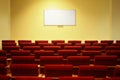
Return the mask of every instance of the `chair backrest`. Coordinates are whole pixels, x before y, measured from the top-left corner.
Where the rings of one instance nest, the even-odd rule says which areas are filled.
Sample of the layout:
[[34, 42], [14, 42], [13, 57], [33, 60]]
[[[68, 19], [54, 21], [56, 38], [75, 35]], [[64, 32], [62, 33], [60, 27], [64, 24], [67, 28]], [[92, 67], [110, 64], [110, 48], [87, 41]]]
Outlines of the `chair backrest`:
[[0, 63], [0, 75], [6, 75], [7, 71], [6, 73], [5, 65]]
[[35, 45], [38, 45], [38, 43], [48, 43], [48, 40], [35, 40]]
[[0, 56], [0, 64], [5, 64], [6, 66], [6, 61], [7, 57], [5, 56]]
[[77, 43], [81, 43], [81, 40], [68, 40], [68, 43], [72, 43], [72, 45], [75, 45]]
[[40, 50], [42, 48], [39, 46], [23, 46], [24, 51], [25, 50], [29, 50], [33, 53], [34, 50]]
[[80, 76], [76, 77], [66, 76], [62, 76], [64, 77], [59, 77], [59, 80], [93, 80], [96, 79], [92, 76]]
[[108, 43], [110, 45], [115, 41], [113, 40], [101, 40], [100, 43]]
[[67, 59], [68, 59], [67, 64], [72, 64], [74, 66], [85, 65], [89, 65], [90, 63], [90, 56], [68, 56]]
[[53, 77], [66, 76], [72, 76], [73, 67], [74, 66], [70, 65], [56, 64], [52, 64], [54, 65], [45, 65], [44, 71], [45, 75], [45, 77]]
[[34, 50], [34, 52], [32, 53], [34, 53], [36, 57], [43, 56], [53, 56], [55, 52], [53, 51], [55, 50]]
[[52, 40], [51, 43], [53, 43], [55, 45], [58, 43], [65, 43], [65, 40]]
[[35, 56], [14, 56], [10, 57], [12, 58], [12, 64], [34, 64], [35, 62]]
[[57, 53], [65, 58], [68, 56], [75, 56], [79, 53], [78, 52], [77, 50], [68, 50], [64, 49], [62, 50], [58, 50], [58, 52]]
[[11, 56], [27, 56], [31, 54], [31, 51], [29, 50], [11, 50], [10, 53]]
[[19, 50], [21, 48], [18, 46], [2, 46], [2, 49], [8, 52], [10, 52], [10, 50]]
[[96, 65], [100, 65], [113, 66], [117, 65], [117, 56], [111, 55], [103, 55], [99, 56], [95, 56], [94, 60], [95, 58], [94, 64]]
[[100, 50], [82, 50], [82, 52], [81, 52], [83, 56], [90, 56], [90, 58], [94, 58], [94, 56], [98, 55], [102, 55], [102, 51]]
[[53, 51], [57, 52], [57, 50], [61, 49], [61, 46], [43, 46], [43, 49], [46, 50], [55, 50]]
[[42, 65], [42, 66], [46, 64], [63, 64], [64, 63], [63, 58], [62, 56], [40, 56], [40, 65]]
[[93, 43], [98, 43], [98, 40], [85, 40], [85, 43], [91, 43], [89, 44], [93, 45]]
[[14, 80], [53, 80], [50, 78], [43, 78], [35, 76], [18, 76], [14, 78], [16, 79]]
[[85, 46], [84, 50], [102, 50], [102, 47], [100, 46]]
[[107, 46], [106, 45], [105, 50], [120, 50], [120, 46]]
[[118, 66], [116, 66], [114, 71], [114, 75], [112, 76], [116, 77], [120, 77], [120, 67]]
[[6, 56], [6, 51], [4, 50], [0, 50], [0, 56]]
[[83, 65], [79, 66], [79, 68], [78, 75], [81, 76], [93, 76], [97, 78], [105, 78], [107, 74], [107, 66], [99, 65], [90, 66], [88, 65]]
[[38, 76], [38, 68], [37, 64], [11, 64], [10, 67], [12, 75], [13, 76]]

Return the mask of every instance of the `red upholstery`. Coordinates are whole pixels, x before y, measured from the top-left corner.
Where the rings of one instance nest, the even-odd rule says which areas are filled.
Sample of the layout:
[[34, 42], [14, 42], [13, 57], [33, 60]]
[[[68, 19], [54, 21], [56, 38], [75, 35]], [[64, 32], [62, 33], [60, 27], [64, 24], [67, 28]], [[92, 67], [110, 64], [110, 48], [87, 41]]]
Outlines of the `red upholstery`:
[[10, 80], [10, 77], [9, 77], [5, 75], [0, 75], [0, 80]]
[[53, 51], [57, 52], [57, 50], [61, 49], [61, 46], [43, 46], [43, 49], [46, 50], [55, 50]]
[[112, 55], [114, 56], [104, 55], [102, 56], [95, 56], [95, 60], [94, 64], [97, 65], [102, 65], [111, 66], [115, 66], [117, 63], [117, 56]]
[[48, 43], [48, 40], [35, 40], [35, 44], [38, 45], [38, 43]]
[[54, 55], [54, 51], [52, 50], [34, 50], [34, 52], [33, 52], [37, 57], [42, 56], [50, 56]]
[[102, 50], [102, 47], [100, 46], [85, 46], [85, 50]]
[[73, 44], [71, 43], [56, 43], [57, 46], [61, 46], [62, 50], [64, 47], [65, 46], [71, 46]]
[[27, 42], [24, 42], [20, 43], [21, 50], [22, 49], [23, 49], [24, 46], [36, 46], [34, 45], [36, 44]]
[[94, 77], [92, 76], [84, 76], [86, 77], [82, 76], [75, 77], [67, 76], [62, 76], [64, 77], [59, 77], [59, 80], [94, 80]]
[[12, 74], [12, 76], [38, 76], [38, 68], [37, 64], [11, 64], [10, 67]]
[[15, 43], [15, 40], [2, 40], [2, 43]]
[[86, 65], [83, 65], [79, 66], [79, 68], [78, 75], [81, 76], [93, 76], [97, 78], [101, 78], [106, 77], [107, 73], [107, 66], [100, 65], [90, 66]]
[[79, 53], [78, 52], [77, 50], [58, 50], [58, 52], [57, 53], [65, 58], [68, 56], [75, 56]]
[[112, 76], [116, 77], [120, 77], [120, 66], [116, 66], [114, 71], [114, 75]]
[[53, 80], [50, 78], [42, 78], [35, 76], [18, 76], [14, 78], [16, 79], [14, 80]]
[[114, 77], [110, 78], [106, 78], [102, 80], [120, 80], [120, 77]]
[[0, 63], [0, 75], [5, 75], [6, 73], [5, 65]]
[[33, 60], [35, 60], [35, 56], [12, 56], [12, 64], [31, 64], [36, 62]]
[[39, 46], [23, 46], [23, 49], [26, 50], [30, 50], [32, 52], [35, 50], [40, 50], [42, 48]]
[[51, 64], [63, 64], [64, 62], [63, 61], [63, 57], [61, 56], [40, 56], [40, 65]]
[[81, 52], [83, 56], [91, 56], [89, 57], [93, 58], [95, 57], [93, 56], [100, 55], [102, 54], [101, 50], [84, 50]]
[[65, 43], [65, 40], [52, 40], [51, 43], [53, 43], [55, 45], [58, 43]]
[[11, 50], [10, 53], [12, 56], [26, 56], [31, 54], [31, 51], [29, 50]]
[[116, 43], [120, 43], [120, 40], [116, 40]]
[[76, 50], [80, 53], [82, 49], [82, 46], [64, 46], [64, 49], [72, 50]]
[[2, 43], [2, 46], [16, 46], [16, 43]]
[[21, 48], [18, 46], [3, 46], [2, 49], [8, 51], [6, 52], [10, 52], [10, 50], [19, 50]]
[[46, 77], [53, 77], [66, 76], [72, 76], [72, 72], [73, 66], [71, 65], [66, 65], [58, 64], [60, 65], [55, 64], [53, 65], [45, 65], [45, 69], [44, 72]]
[[106, 45], [105, 50], [120, 50], [120, 46], [107, 46]]
[[6, 61], [7, 57], [5, 56], [0, 56], [0, 64], [6, 64]]
[[93, 43], [98, 43], [98, 40], [85, 40], [85, 43], [91, 43], [89, 44], [93, 45]]
[[23, 43], [32, 43], [32, 41], [30, 40], [18, 40], [18, 44]]
[[37, 45], [41, 47], [43, 50], [44, 46], [54, 46], [54, 44], [52, 43], [38, 43]]
[[68, 40], [68, 43], [72, 43], [72, 45], [75, 45], [77, 43], [81, 43], [81, 40]]
[[6, 51], [4, 50], [0, 50], [0, 56], [6, 56]]
[[105, 51], [106, 55], [117, 55], [120, 59], [120, 50], [107, 50]]
[[89, 65], [90, 63], [90, 56], [68, 56], [67, 59], [68, 59], [67, 63], [70, 64], [72, 64], [74, 66], [85, 65]]
[[110, 45], [115, 41], [112, 40], [101, 40], [100, 44], [101, 43], [108, 43]]

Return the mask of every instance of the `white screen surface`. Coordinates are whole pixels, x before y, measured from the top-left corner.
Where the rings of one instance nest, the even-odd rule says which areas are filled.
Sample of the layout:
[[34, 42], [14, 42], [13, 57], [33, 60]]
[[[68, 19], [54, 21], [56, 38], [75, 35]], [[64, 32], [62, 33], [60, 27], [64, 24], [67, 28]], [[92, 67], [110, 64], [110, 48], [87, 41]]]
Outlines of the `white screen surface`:
[[70, 26], [75, 25], [75, 20], [76, 22], [75, 18], [76, 19], [75, 15], [76, 17], [75, 13], [76, 14], [75, 10], [45, 10], [44, 13], [44, 25], [49, 25], [47, 26], [52, 25], [72, 25]]

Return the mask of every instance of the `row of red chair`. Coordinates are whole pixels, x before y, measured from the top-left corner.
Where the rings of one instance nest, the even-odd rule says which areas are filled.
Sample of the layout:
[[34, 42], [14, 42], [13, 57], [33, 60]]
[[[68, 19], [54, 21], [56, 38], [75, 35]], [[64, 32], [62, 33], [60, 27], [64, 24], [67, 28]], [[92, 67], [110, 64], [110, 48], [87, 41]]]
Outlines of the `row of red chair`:
[[[92, 66], [88, 65], [82, 65], [78, 67], [78, 74], [76, 75], [81, 76], [93, 76], [97, 78], [103, 78], [110, 75], [109, 73], [113, 73], [112, 74], [111, 76], [118, 77], [120, 76], [120, 67], [118, 66], [115, 67], [113, 71], [110, 72], [108, 67], [103, 65], [96, 65]], [[65, 64], [46, 64], [44, 67], [44, 73], [42, 74], [45, 74], [45, 77], [52, 77], [67, 76], [72, 76], [74, 73], [74, 69], [73, 65], [67, 64], [63, 65]], [[40, 75], [39, 70], [40, 70], [37, 64], [11, 64], [10, 67], [11, 72], [13, 77], [16, 76], [38, 76], [39, 73]], [[7, 72], [3, 71], [4, 70], [6, 69], [4, 69], [5, 67], [5, 66], [1, 64], [0, 66], [0, 70], [4, 72], [1, 72], [0, 74], [3, 75]]]
[[[84, 76], [86, 77], [79, 76], [77, 77], [65, 76], [63, 77], [59, 77], [56, 79], [54, 80], [94, 80], [96, 79], [92, 76], [86, 76], [88, 77]], [[53, 80], [55, 78], [49, 78], [51, 77], [47, 78], [49, 77], [45, 78], [38, 77], [28, 76], [18, 76], [12, 79], [17, 80]], [[100, 80], [120, 80], [120, 77], [114, 77], [110, 78], [104, 78]], [[5, 80], [11, 80], [11, 78], [6, 76], [0, 75], [0, 79]]]
[[[41, 65], [50, 64], [71, 64], [75, 66], [82, 65], [88, 65], [90, 64], [99, 65], [114, 66], [119, 65], [119, 61], [120, 62], [118, 58], [116, 58], [118, 57], [113, 55], [111, 56], [107, 55], [99, 56], [95, 56], [94, 59], [90, 59], [90, 56], [67, 56], [66, 59], [62, 56], [40, 56], [37, 60], [36, 57], [31, 55], [32, 56], [12, 56], [11, 59], [12, 59], [11, 62], [14, 63], [18, 64], [21, 63], [27, 63], [25, 64], [30, 63], [37, 63]], [[0, 58], [0, 63], [5, 64], [9, 63], [8, 62], [7, 58], [3, 56], [1, 57]]]

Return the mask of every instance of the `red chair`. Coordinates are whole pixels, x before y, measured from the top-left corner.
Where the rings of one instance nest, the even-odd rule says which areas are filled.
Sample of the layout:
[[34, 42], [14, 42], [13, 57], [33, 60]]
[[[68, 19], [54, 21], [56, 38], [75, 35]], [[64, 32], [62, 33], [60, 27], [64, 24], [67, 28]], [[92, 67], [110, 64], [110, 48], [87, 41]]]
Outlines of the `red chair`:
[[64, 63], [63, 58], [62, 56], [40, 56], [40, 65], [44, 66], [46, 64], [63, 64]]
[[2, 43], [15, 43], [15, 40], [2, 40]]
[[67, 64], [72, 64], [74, 66], [85, 65], [89, 65], [90, 63], [90, 56], [68, 56], [67, 59], [68, 59]]
[[6, 66], [6, 61], [7, 57], [5, 56], [0, 56], [0, 64], [5, 64]]
[[51, 43], [53, 43], [55, 45], [58, 43], [65, 43], [65, 40], [52, 40]]
[[0, 75], [6, 75], [7, 72], [6, 71], [5, 65], [0, 63]]
[[98, 43], [98, 40], [85, 40], [85, 43], [91, 43], [89, 44], [93, 45], [93, 43]]
[[46, 50], [54, 50], [54, 52], [57, 52], [60, 48], [61, 50], [61, 46], [43, 46], [43, 49]]
[[99, 65], [90, 66], [86, 65], [83, 65], [79, 66], [79, 68], [78, 75], [81, 76], [93, 76], [97, 78], [105, 78], [107, 74], [107, 66]]
[[11, 80], [11, 78], [5, 75], [0, 75], [0, 80]]
[[13, 76], [38, 76], [38, 68], [37, 64], [11, 64], [10, 67], [12, 75]]
[[10, 57], [12, 58], [12, 64], [34, 64], [35, 62], [35, 56], [14, 56]]
[[35, 40], [35, 45], [38, 45], [40, 43], [48, 43], [48, 40]]
[[107, 46], [106, 45], [105, 50], [120, 50], [120, 46]]
[[85, 49], [83, 50], [102, 50], [102, 47], [100, 46], [85, 46]]
[[34, 50], [33, 54], [34, 53], [36, 57], [37, 58], [40, 56], [53, 56], [54, 55], [54, 51], [52, 50]]
[[81, 43], [81, 40], [68, 40], [68, 43], [72, 43], [72, 45], [75, 45], [77, 43]]
[[12, 50], [19, 50], [21, 48], [18, 46], [3, 46], [2, 49], [9, 53], [11, 49]]
[[115, 41], [111, 40], [101, 40], [100, 43], [108, 43], [110, 45]]
[[82, 46], [64, 46], [64, 49], [73, 50], [77, 50], [79, 54], [81, 52], [82, 48]]
[[108, 55], [114, 55], [118, 56], [119, 59], [120, 57], [120, 50], [105, 50], [105, 54]]
[[120, 66], [116, 66], [114, 72], [113, 76], [116, 77], [120, 77]]
[[71, 43], [56, 43], [57, 46], [61, 46], [62, 50], [64, 47], [65, 46], [71, 46], [73, 44]]
[[28, 44], [33, 42], [30, 40], [18, 40], [18, 45], [22, 48], [23, 48], [22, 44], [26, 44], [24, 43]]
[[120, 40], [116, 40], [116, 43], [120, 43]]
[[92, 80], [96, 79], [92, 76], [84, 76], [86, 77], [82, 76], [75, 77], [67, 76], [62, 76], [64, 77], [59, 77], [59, 80]]
[[54, 46], [54, 44], [52, 43], [39, 43], [36, 45], [41, 47], [41, 49], [44, 49], [44, 46]]
[[93, 46], [101, 46], [104, 53], [104, 51], [106, 46], [110, 46], [109, 45], [108, 43], [93, 43]]
[[58, 52], [57, 53], [65, 58], [68, 56], [75, 56], [79, 53], [78, 52], [77, 50], [58, 50]]
[[0, 50], [0, 56], [6, 56], [6, 51], [4, 50]]
[[16, 46], [16, 43], [2, 43], [2, 46]]
[[31, 51], [29, 50], [11, 50], [10, 53], [11, 56], [27, 56], [31, 54]]
[[42, 48], [39, 46], [23, 46], [23, 49], [26, 50], [30, 50], [32, 54], [34, 51], [35, 50], [40, 50]]
[[34, 76], [36, 77], [32, 76], [19, 76], [15, 77], [15, 80], [53, 80], [50, 78], [44, 78], [38, 77]]
[[35, 43], [31, 43], [27, 42], [29, 43], [25, 42], [21, 42], [23, 43], [20, 43], [20, 47], [22, 50], [24, 46], [35, 46]]
[[114, 77], [110, 78], [106, 78], [102, 80], [120, 80], [120, 77]]
[[75, 46], [82, 46], [82, 50], [84, 50], [85, 46], [91, 46], [91, 44], [89, 43], [75, 43]]
[[94, 60], [95, 58], [94, 64], [96, 65], [100, 65], [113, 66], [117, 65], [117, 56], [112, 55], [114, 56], [104, 55], [102, 56], [95, 56]]
[[91, 56], [89, 57], [93, 59], [94, 57], [94, 56], [103, 54], [102, 53], [102, 51], [100, 50], [84, 50], [80, 53], [82, 53], [82, 56]]
[[44, 74], [45, 72], [45, 77], [54, 77], [67, 76], [72, 76], [73, 66], [71, 65], [64, 65], [60, 64], [56, 65], [58, 64], [55, 64], [51, 65], [45, 65]]

